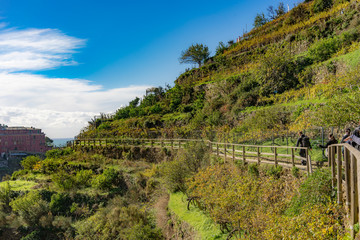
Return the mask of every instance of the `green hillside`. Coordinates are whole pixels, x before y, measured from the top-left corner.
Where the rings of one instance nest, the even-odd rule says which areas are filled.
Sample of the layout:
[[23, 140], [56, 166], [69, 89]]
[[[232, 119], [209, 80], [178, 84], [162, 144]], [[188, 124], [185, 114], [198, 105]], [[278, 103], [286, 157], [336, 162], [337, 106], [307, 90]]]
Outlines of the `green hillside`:
[[[113, 116], [102, 115], [100, 119], [93, 120], [79, 136], [86, 137], [109, 137], [118, 136], [141, 137], [165, 136], [172, 137], [188, 137], [196, 132], [200, 136], [212, 131], [215, 135], [226, 134], [236, 134], [242, 136], [239, 141], [251, 138], [266, 138], [275, 131], [279, 133], [294, 132], [313, 126], [334, 127], [342, 128], [358, 122], [358, 109], [350, 106], [358, 101], [359, 53], [359, 1], [334, 1], [331, 6], [320, 11], [314, 7], [318, 1], [309, 1], [299, 5], [289, 12], [244, 35], [241, 41], [230, 46], [220, 45], [216, 54], [208, 59], [202, 67], [187, 70], [176, 79], [174, 87], [160, 87], [149, 89], [143, 98], [131, 101], [128, 106], [118, 109]], [[332, 116], [332, 105], [336, 102], [349, 104], [345, 109], [337, 109], [337, 116]]]
[[[207, 145], [201, 142], [190, 144], [178, 151], [165, 147], [157, 149], [128, 146], [94, 146], [48, 150], [45, 159], [30, 156], [22, 161], [22, 169], [5, 178], [0, 185], [0, 239], [235, 239], [349, 239], [349, 225], [344, 207], [336, 204], [336, 189], [332, 188], [330, 169], [322, 168], [308, 176], [297, 168], [285, 169], [279, 166], [248, 164], [238, 160], [233, 164], [225, 164], [223, 160], [209, 154]], [[360, 79], [360, 1], [330, 0], [307, 0], [286, 13], [282, 12], [271, 21], [265, 21], [242, 37], [238, 43], [220, 43], [215, 55], [206, 58], [204, 62], [196, 62], [201, 67], [185, 70], [176, 80], [173, 86], [149, 88], [143, 97], [134, 99], [126, 106], [116, 110], [113, 115], [104, 114], [89, 121], [89, 125], [79, 133], [79, 138], [195, 138], [244, 143], [248, 142], [267, 145], [294, 145], [297, 131], [306, 130], [314, 145], [311, 155], [315, 161], [324, 161], [321, 150], [316, 146], [321, 140], [321, 127], [325, 132], [334, 131], [339, 139], [344, 127], [352, 127], [359, 123]]]

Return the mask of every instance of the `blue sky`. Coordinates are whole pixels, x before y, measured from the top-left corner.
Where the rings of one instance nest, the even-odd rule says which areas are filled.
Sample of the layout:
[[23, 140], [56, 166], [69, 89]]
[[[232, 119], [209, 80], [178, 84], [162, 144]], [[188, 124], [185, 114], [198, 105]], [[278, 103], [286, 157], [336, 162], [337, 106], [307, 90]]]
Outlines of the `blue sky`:
[[[250, 30], [256, 13], [265, 12], [269, 5], [277, 6], [280, 1], [200, 0], [196, 1], [125, 1], [105, 0], [101, 1], [53, 0], [0, 0], [0, 66], [0, 84], [9, 86], [5, 93], [0, 93], [0, 123], [11, 125], [29, 125], [42, 128], [51, 137], [71, 137], [77, 134], [81, 128], [85, 126], [90, 117], [101, 112], [112, 112], [124, 105], [136, 96], [142, 96], [148, 86], [163, 86], [167, 83], [172, 85], [177, 76], [190, 65], [181, 65], [178, 61], [181, 52], [193, 43], [205, 43], [213, 54], [219, 41], [234, 40], [246, 30]], [[285, 5], [292, 7], [299, 1], [284, 0]]]

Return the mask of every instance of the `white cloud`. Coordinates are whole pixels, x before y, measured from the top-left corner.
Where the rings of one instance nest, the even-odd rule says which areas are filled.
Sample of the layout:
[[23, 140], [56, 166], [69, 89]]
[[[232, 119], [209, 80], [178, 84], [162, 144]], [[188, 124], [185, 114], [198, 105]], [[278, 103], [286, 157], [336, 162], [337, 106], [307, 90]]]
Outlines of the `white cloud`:
[[20, 73], [0, 73], [0, 84], [1, 88], [0, 95], [0, 101], [2, 106], [24, 107], [29, 108], [50, 109], [55, 111], [70, 112], [78, 111], [85, 112], [109, 112], [114, 111], [122, 105], [127, 103], [128, 101], [136, 96], [141, 96], [149, 86], [130, 86], [126, 88], [118, 88], [107, 90], [102, 89], [101, 85], [91, 85], [90, 81], [58, 78], [49, 78], [39, 75]]
[[52, 78], [32, 73], [24, 73], [23, 71], [41, 70], [68, 65], [77, 64], [71, 57], [75, 50], [85, 45], [85, 40], [68, 36], [55, 29], [28, 29], [24, 30], [12, 29], [4, 29], [0, 27], [0, 123], [6, 124], [10, 126], [31, 126], [42, 128], [47, 135], [57, 138], [62, 137], [71, 137], [78, 134], [81, 128], [85, 127], [90, 118], [102, 112], [107, 113], [113, 112], [121, 106], [126, 104], [137, 96], [142, 96], [148, 86], [131, 86], [124, 88], [118, 88], [106, 90], [99, 84], [94, 84], [90, 81], [81, 79], [57, 78]]
[[42, 70], [56, 67], [76, 64], [76, 62], [70, 58], [72, 53], [75, 53], [75, 50], [85, 45], [85, 40], [68, 36], [55, 29], [30, 29], [20, 30], [11, 28], [9, 29], [2, 29], [0, 32], [0, 70], [11, 72], [26, 70]]
[[90, 118], [102, 112], [107, 113], [111, 113], [137, 96], [142, 96], [149, 86], [130, 86], [126, 88], [118, 88], [107, 90], [102, 89], [101, 85], [91, 85], [90, 81], [58, 78], [49, 78], [39, 75], [20, 73], [0, 73], [0, 100], [1, 104], [0, 109], [0, 123], [4, 123], [10, 125], [18, 125], [42, 127], [46, 133], [53, 137], [70, 137], [78, 134], [80, 129], [85, 127]]

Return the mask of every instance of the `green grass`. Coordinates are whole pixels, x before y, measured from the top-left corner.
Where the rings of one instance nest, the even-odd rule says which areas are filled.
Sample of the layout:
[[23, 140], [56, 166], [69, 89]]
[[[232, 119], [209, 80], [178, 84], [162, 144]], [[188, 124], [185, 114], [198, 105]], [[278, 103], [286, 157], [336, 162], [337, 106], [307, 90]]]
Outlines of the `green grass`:
[[257, 106], [254, 106], [248, 107], [241, 111], [241, 113], [250, 113], [254, 111], [262, 110], [274, 107], [275, 106], [281, 106], [286, 107], [297, 106], [305, 104], [311, 104], [322, 103], [326, 103], [327, 101], [327, 99], [323, 98], [313, 98], [311, 99], [299, 100], [299, 99], [288, 101], [290, 102], [276, 104], [276, 105]]
[[172, 122], [177, 121], [188, 121], [190, 116], [192, 116], [188, 113], [180, 113], [174, 112], [176, 113], [172, 113], [166, 114], [162, 116], [162, 120], [168, 122], [168, 121]]
[[181, 220], [186, 222], [194, 228], [198, 233], [202, 239], [226, 239], [227, 234], [223, 234], [220, 230], [219, 226], [214, 223], [210, 218], [197, 208], [191, 205], [190, 212], [187, 208], [187, 202], [182, 200], [187, 198], [185, 198], [184, 194], [180, 193], [170, 194], [170, 200], [168, 205], [169, 209], [177, 215]]
[[[9, 181], [11, 188], [11, 190], [16, 191], [27, 191], [32, 190], [33, 187], [37, 185], [37, 183], [32, 181], [18, 180], [14, 181]], [[0, 188], [4, 187], [6, 183], [7, 182], [0, 182]]]
[[348, 66], [352, 68], [353, 69], [359, 65], [360, 61], [360, 49], [349, 53], [335, 58], [336, 59], [343, 60], [346, 64]]

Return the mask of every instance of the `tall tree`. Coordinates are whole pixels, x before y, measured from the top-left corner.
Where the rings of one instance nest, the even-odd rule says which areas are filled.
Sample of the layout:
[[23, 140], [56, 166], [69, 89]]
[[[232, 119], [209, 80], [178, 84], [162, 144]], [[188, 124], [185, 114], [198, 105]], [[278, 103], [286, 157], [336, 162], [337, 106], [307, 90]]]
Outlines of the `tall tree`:
[[276, 16], [274, 8], [271, 4], [267, 9], [268, 13], [268, 16], [270, 20], [272, 20], [276, 19]]
[[275, 11], [276, 15], [276, 19], [277, 18], [285, 14], [286, 12], [286, 10], [283, 2], [280, 2], [277, 9]]
[[200, 44], [197, 43], [192, 45], [187, 49], [184, 52], [183, 50], [179, 59], [180, 63], [195, 63], [199, 65], [200, 68], [203, 62], [204, 63], [207, 58], [208, 60], [210, 53], [208, 48], [206, 45]]
[[272, 20], [273, 20], [285, 14], [286, 12], [286, 10], [283, 2], [280, 2], [277, 8], [276, 9], [271, 5], [267, 8], [268, 14], [269, 19]]
[[265, 17], [264, 13], [258, 13], [255, 18], [254, 20], [254, 24], [253, 24], [255, 28], [259, 27], [267, 23], [268, 21], [269, 20]]
[[216, 49], [216, 55], [220, 55], [221, 54], [226, 50], [228, 46], [221, 41], [220, 43], [219, 41], [219, 44]]

